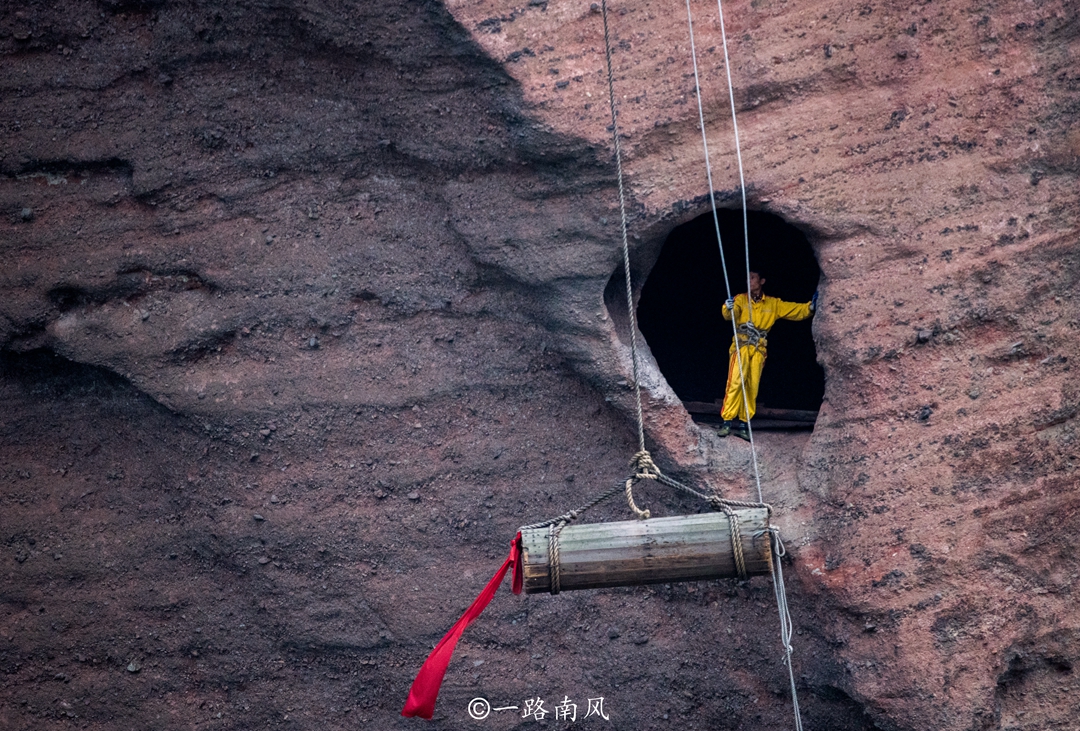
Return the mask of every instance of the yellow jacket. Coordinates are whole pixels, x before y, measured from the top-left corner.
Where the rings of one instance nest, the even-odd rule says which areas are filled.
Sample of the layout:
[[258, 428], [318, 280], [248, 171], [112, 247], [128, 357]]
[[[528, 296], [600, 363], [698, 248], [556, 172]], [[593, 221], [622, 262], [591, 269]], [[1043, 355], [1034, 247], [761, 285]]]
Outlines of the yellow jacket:
[[[741, 345], [756, 345], [763, 350], [767, 345], [766, 335], [778, 319], [798, 321], [811, 317], [813, 313], [809, 303], [792, 303], [769, 296], [763, 296], [761, 300], [752, 302], [752, 309], [746, 292], [734, 296], [734, 310], [735, 322], [738, 327], [738, 339]], [[725, 304], [722, 308], [722, 314], [725, 320], [731, 321], [732, 313]], [[732, 349], [736, 346], [733, 338]]]

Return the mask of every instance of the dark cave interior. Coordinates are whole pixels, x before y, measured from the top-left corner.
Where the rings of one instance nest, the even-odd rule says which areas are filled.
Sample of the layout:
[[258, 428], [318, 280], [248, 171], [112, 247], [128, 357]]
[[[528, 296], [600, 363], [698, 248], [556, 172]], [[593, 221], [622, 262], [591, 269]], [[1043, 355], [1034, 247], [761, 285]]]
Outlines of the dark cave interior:
[[[668, 383], [683, 401], [711, 402], [723, 397], [732, 327], [720, 314], [726, 294], [721, 260], [712, 213], [708, 212], [674, 229], [668, 236], [657, 261], [644, 284], [637, 310], [639, 327]], [[817, 411], [824, 395], [824, 371], [817, 361], [810, 319], [802, 322], [780, 321], [769, 331], [767, 360], [759, 390], [758, 407]], [[810, 244], [804, 233], [774, 214], [752, 211], [747, 215], [751, 267], [765, 278], [764, 293], [789, 301], [804, 302], [810, 299], [818, 285], [820, 270]], [[742, 209], [718, 209], [719, 230], [733, 294], [747, 291]]]

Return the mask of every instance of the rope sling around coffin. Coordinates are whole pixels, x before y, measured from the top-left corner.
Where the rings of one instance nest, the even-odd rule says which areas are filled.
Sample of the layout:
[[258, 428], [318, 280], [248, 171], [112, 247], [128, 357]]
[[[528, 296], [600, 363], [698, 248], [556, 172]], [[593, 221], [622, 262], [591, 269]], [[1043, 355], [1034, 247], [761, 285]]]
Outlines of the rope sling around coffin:
[[[512, 571], [512, 590], [514, 594], [547, 592], [554, 595], [566, 590], [723, 578], [747, 578], [754, 575], [771, 575], [779, 612], [784, 659], [789, 671], [796, 731], [803, 731], [790, 655], [792, 627], [786, 599], [781, 560], [786, 553], [778, 529], [769, 524], [772, 508], [763, 502], [756, 451], [751, 434], [751, 451], [759, 502], [732, 501], [715, 494], [702, 493], [662, 473], [646, 450], [638, 361], [621, 149], [616, 108], [606, 0], [601, 0], [612, 133], [617, 176], [621, 224], [623, 264], [628, 313], [639, 448], [631, 463], [633, 474], [584, 505], [550, 519], [522, 527], [511, 542], [509, 556], [470, 607], [438, 643], [420, 669], [410, 689], [402, 716], [432, 719], [441, 684], [458, 640], [491, 600], [508, 571]], [[651, 519], [650, 510], [637, 507], [632, 489], [643, 480], [651, 480], [705, 500], [714, 513]], [[622, 492], [637, 520], [593, 525], [570, 525], [586, 511]], [[699, 112], [714, 221], [717, 215], [705, 131], [690, 4], [686, 1]], [[721, 0], [717, 0], [730, 96], [732, 91]], [[745, 223], [745, 187], [736, 125], [735, 136]], [[725, 287], [732, 296], [724, 264]]]

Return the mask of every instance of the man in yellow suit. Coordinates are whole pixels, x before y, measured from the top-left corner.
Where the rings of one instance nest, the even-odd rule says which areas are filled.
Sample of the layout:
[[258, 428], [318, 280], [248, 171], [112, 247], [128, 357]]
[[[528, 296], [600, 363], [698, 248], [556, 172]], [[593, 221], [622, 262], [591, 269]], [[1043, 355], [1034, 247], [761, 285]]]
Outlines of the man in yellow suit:
[[[764, 294], [763, 287], [766, 281], [758, 272], [750, 271], [749, 276], [749, 295], [742, 293], [728, 299], [722, 307], [724, 320], [731, 321], [733, 316], [737, 333], [730, 348], [730, 360], [725, 394], [721, 415], [725, 422], [717, 432], [720, 437], [732, 433], [744, 439], [749, 439], [748, 422], [754, 417], [758, 389], [766, 356], [767, 334], [778, 319], [798, 321], [810, 318], [816, 308], [817, 292], [808, 303], [791, 303]], [[745, 402], [743, 390], [745, 382]]]

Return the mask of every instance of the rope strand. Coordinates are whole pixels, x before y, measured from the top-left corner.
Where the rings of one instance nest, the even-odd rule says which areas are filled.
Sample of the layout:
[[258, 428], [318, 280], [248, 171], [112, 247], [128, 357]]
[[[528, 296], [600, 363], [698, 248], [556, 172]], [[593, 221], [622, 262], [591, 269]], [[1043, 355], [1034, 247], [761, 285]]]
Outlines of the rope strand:
[[[722, 39], [726, 77], [733, 125], [733, 132], [739, 177], [742, 208], [744, 243], [744, 255], [746, 266], [747, 300], [748, 304], [748, 321], [752, 322], [753, 310], [753, 302], [750, 293], [750, 266], [747, 205], [746, 200], [746, 189], [735, 105], [722, 3], [722, 0], [717, 0]], [[748, 418], [747, 429], [753, 459], [755, 479], [759, 502], [763, 500], [760, 476], [752, 427]], [[741, 377], [743, 399], [748, 411], [748, 395], [746, 389], [745, 379]], [[740, 362], [740, 374], [742, 373]]]
[[[772, 579], [780, 620], [780, 630], [785, 662], [788, 668], [796, 731], [803, 731], [792, 661], [792, 622], [787, 602], [781, 562], [784, 551], [778, 530], [773, 527], [771, 531], [774, 555]], [[722, 0], [717, 0], [718, 12], [722, 37], [725, 69], [738, 168], [742, 210], [747, 292], [748, 322], [753, 323], [753, 301], [750, 291], [750, 260], [745, 178], [741, 151], [722, 4]], [[724, 274], [725, 286], [728, 298], [732, 297], [718, 221], [703, 111], [703, 103], [697, 62], [690, 2], [686, 0], [691, 47], [699, 114], [713, 217]], [[735, 315], [732, 311], [732, 327], [744, 409], [749, 416], [749, 400]], [[763, 502], [760, 471], [750, 418], [746, 423], [758, 501]]]
[[623, 264], [631, 344], [631, 352], [638, 432], [639, 452], [645, 452], [644, 426], [636, 341], [636, 317], [633, 304], [625, 198], [621, 153], [613, 80], [613, 69], [606, 0], [602, 0], [601, 5], [604, 33], [605, 50], [612, 132], [617, 173], [622, 241]]
[[794, 671], [792, 661], [793, 649], [791, 642], [793, 631], [793, 625], [787, 600], [782, 567], [782, 559], [786, 552], [777, 528], [773, 527], [769, 529], [773, 554], [773, 585], [780, 618], [780, 626], [781, 642], [784, 653], [783, 660], [788, 669], [796, 731], [803, 731]]
[[[726, 259], [720, 230], [706, 129], [703, 110], [703, 100], [701, 90], [690, 0], [686, 0], [686, 4], [696, 95], [712, 215], [720, 255], [726, 293], [729, 300], [733, 298], [731, 286], [727, 271]], [[734, 312], [731, 321], [734, 340], [736, 344], [736, 361], [739, 372], [744, 407], [748, 407], [748, 396], [744, 377], [742, 348], [738, 344], [738, 329]], [[749, 293], [749, 268], [748, 235], [745, 195], [741, 158], [741, 153], [738, 153], [740, 177], [740, 188], [742, 193], [747, 269], [747, 290]], [[759, 503], [763, 501], [763, 496], [755, 446], [749, 421], [746, 423], [750, 440], [753, 470]], [[728, 69], [728, 79], [729, 95], [732, 100], [732, 111], [734, 120], [734, 105], [730, 73]], [[726, 34], [724, 38], [725, 58], [725, 65], [727, 67]], [[752, 304], [748, 304], [749, 308], [748, 318], [752, 319]], [[736, 132], [736, 148], [738, 152], [738, 138]], [[721, 24], [723, 29], [722, 15]]]

